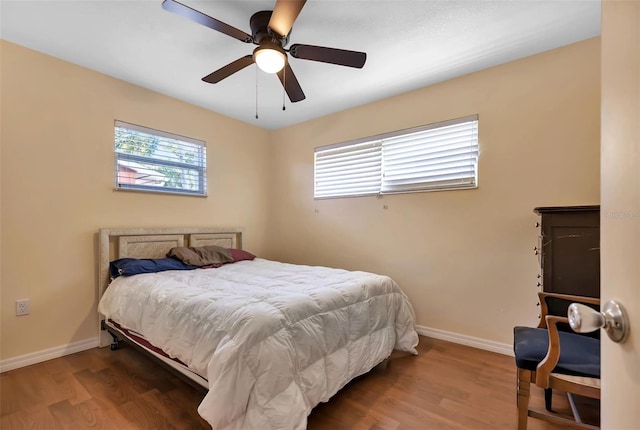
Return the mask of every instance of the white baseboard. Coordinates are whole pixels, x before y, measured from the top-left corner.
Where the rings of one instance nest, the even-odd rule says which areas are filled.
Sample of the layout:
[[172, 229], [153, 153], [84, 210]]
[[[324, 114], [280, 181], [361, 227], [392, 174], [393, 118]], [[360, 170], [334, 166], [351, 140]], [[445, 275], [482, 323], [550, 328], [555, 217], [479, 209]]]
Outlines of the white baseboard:
[[460, 334], [422, 326], [416, 326], [416, 330], [419, 334], [424, 336], [447, 341], [472, 347], [498, 353], [509, 356], [513, 356], [513, 346], [509, 344], [505, 344], [497, 342]]
[[98, 337], [85, 340], [32, 353], [0, 361], [0, 373], [35, 364], [90, 349], [98, 347], [99, 343]]

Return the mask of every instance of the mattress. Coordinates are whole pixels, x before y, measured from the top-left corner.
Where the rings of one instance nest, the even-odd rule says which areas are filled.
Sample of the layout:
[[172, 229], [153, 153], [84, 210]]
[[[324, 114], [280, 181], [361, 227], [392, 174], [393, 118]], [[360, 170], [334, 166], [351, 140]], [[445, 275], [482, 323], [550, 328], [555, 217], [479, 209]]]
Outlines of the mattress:
[[397, 349], [415, 354], [418, 337], [414, 327], [414, 313], [406, 296], [391, 278], [370, 273], [329, 268], [288, 264], [257, 258], [252, 261], [242, 261], [217, 268], [144, 274], [115, 278], [99, 302], [99, 312], [123, 327], [141, 334], [153, 345], [208, 379], [209, 391], [197, 410], [215, 429], [305, 429], [308, 414], [318, 403], [326, 401], [353, 378], [367, 372]]

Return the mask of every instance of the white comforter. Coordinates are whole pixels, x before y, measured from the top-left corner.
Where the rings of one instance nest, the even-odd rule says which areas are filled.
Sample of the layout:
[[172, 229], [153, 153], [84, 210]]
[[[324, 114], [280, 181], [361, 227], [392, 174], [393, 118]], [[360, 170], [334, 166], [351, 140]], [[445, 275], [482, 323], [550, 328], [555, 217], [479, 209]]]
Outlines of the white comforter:
[[412, 307], [395, 282], [388, 277], [369, 273], [280, 263], [261, 259], [225, 265], [217, 269], [199, 269], [191, 271], [173, 271], [116, 278], [100, 300], [99, 311], [128, 329], [141, 333], [149, 341], [208, 379], [209, 391], [197, 410], [216, 429], [305, 429], [308, 414], [318, 403], [326, 401], [353, 378], [370, 370], [395, 349], [416, 353], [417, 338]]

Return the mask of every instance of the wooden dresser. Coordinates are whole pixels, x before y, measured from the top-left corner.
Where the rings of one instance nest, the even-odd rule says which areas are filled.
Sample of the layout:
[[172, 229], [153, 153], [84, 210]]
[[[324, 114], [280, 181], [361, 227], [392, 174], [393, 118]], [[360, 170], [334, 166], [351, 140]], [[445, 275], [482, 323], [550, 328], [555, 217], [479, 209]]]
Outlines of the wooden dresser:
[[600, 206], [565, 206], [563, 207], [538, 207], [533, 210], [542, 218], [536, 226], [540, 228], [539, 243], [534, 249], [539, 258], [541, 269], [538, 284], [542, 291], [594, 297], [600, 297]]

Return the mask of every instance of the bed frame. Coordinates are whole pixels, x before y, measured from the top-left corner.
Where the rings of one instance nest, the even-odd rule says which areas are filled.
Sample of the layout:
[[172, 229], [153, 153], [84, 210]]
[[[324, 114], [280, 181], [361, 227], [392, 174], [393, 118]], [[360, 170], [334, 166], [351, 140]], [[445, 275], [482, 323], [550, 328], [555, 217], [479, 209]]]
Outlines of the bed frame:
[[[230, 248], [242, 249], [243, 228], [195, 227], [173, 228], [103, 228], [99, 230], [98, 291], [98, 300], [100, 300], [110, 281], [109, 270], [109, 262], [121, 258], [163, 258], [171, 248], [178, 246], [205, 246], [214, 245]], [[123, 338], [134, 341], [115, 327], [106, 323], [104, 315], [99, 314], [99, 346], [117, 348], [117, 337]], [[206, 381], [196, 374], [191, 375], [188, 370], [181, 368], [165, 357], [152, 351], [144, 349], [206, 388]]]

